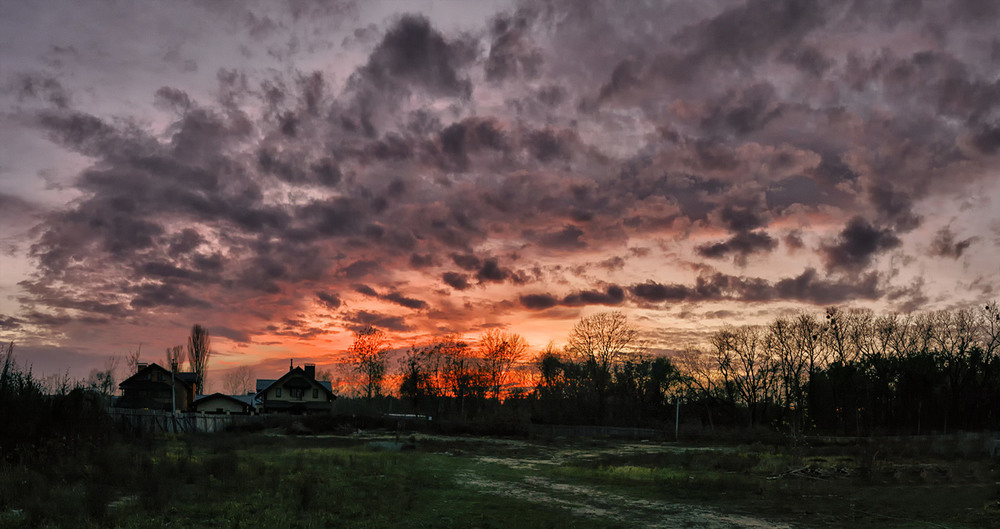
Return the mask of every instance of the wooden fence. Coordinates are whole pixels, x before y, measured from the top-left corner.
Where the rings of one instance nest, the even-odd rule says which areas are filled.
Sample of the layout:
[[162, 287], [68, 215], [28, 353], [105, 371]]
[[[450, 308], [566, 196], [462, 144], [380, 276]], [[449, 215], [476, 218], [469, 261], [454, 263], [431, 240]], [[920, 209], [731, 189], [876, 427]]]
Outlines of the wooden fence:
[[109, 415], [115, 424], [128, 431], [151, 433], [209, 433], [222, 431], [231, 425], [240, 425], [263, 420], [263, 416], [184, 413], [179, 413], [174, 414], [168, 411], [143, 409], [109, 408]]

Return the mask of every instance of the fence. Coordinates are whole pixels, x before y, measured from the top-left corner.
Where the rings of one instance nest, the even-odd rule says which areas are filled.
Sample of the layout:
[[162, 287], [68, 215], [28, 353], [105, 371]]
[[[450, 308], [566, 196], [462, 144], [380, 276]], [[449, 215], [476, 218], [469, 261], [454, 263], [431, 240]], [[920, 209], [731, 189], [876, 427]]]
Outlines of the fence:
[[236, 424], [240, 425], [262, 420], [262, 416], [236, 415], [215, 415], [192, 413], [180, 413], [174, 414], [168, 411], [143, 409], [109, 408], [108, 412], [112, 420], [123, 429], [130, 431], [150, 433], [209, 433], [223, 431], [228, 427]]

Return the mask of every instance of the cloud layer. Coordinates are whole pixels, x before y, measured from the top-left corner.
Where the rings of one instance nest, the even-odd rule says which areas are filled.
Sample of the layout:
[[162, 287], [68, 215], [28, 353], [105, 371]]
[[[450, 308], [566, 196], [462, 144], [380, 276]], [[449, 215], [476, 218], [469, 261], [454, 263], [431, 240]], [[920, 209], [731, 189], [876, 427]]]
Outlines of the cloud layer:
[[[540, 316], [569, 323], [585, 310], [624, 308], [673, 323], [699, 305], [736, 313], [748, 306], [802, 307], [858, 302], [906, 309], [923, 302], [960, 303], [954, 284], [987, 285], [997, 278], [982, 264], [997, 256], [995, 240], [977, 221], [990, 212], [989, 199], [973, 200], [979, 189], [993, 194], [1000, 140], [1000, 41], [995, 36], [996, 8], [977, 1], [829, 3], [760, 0], [745, 2], [655, 2], [650, 4], [525, 2], [478, 14], [470, 25], [391, 3], [401, 13], [373, 15], [359, 5], [294, 2], [277, 9], [231, 4], [172, 7], [176, 16], [201, 22], [201, 38], [217, 30], [237, 55], [168, 48], [161, 60], [181, 73], [147, 78], [128, 89], [146, 91], [142, 105], [105, 106], [119, 86], [76, 87], [66, 56], [96, 57], [94, 50], [67, 48], [51, 33], [44, 66], [25, 55], [22, 71], [4, 73], [7, 126], [25, 128], [81, 160], [64, 184], [76, 197], [47, 210], [32, 231], [18, 234], [11, 254], [34, 266], [9, 293], [17, 302], [0, 320], [0, 330], [58, 342], [80, 321], [109, 332], [120, 322], [200, 321], [225, 327], [233, 344], [264, 344], [341, 335], [369, 323], [409, 336], [509, 325]], [[922, 280], [927, 266], [961, 261], [949, 285]], [[2, 214], [36, 207], [7, 186], [0, 193]], [[329, 33], [302, 31], [337, 18]], [[323, 59], [335, 53], [354, 58], [343, 66]], [[988, 286], [971, 293], [971, 301], [992, 293]], [[102, 12], [133, 8], [96, 3]], [[104, 43], [113, 55], [127, 43]]]

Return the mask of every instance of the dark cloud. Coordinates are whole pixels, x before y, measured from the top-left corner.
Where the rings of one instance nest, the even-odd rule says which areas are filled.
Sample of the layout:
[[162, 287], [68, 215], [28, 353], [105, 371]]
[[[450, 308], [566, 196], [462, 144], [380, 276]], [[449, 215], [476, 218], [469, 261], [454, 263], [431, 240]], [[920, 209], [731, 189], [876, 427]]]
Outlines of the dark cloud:
[[883, 293], [879, 277], [874, 273], [865, 274], [857, 278], [821, 279], [815, 269], [807, 268], [801, 275], [772, 282], [751, 277], [729, 275], [716, 272], [701, 275], [692, 286], [675, 284], [665, 285], [654, 281], [633, 285], [628, 289], [633, 298], [642, 303], [687, 302], [728, 300], [748, 302], [787, 301], [797, 301], [819, 305], [834, 304], [856, 299], [878, 299]]
[[920, 225], [921, 219], [912, 211], [913, 203], [909, 194], [896, 190], [886, 182], [873, 187], [870, 191], [870, 196], [873, 204], [881, 216], [891, 223], [896, 231], [905, 232], [913, 230]]
[[784, 300], [795, 300], [820, 305], [829, 305], [842, 303], [857, 299], [878, 299], [882, 294], [878, 275], [874, 273], [865, 274], [855, 278], [845, 278], [837, 280], [826, 280], [819, 278], [815, 269], [808, 268], [801, 274], [793, 278], [783, 279], [775, 283], [774, 288], [776, 297]]
[[229, 327], [215, 325], [210, 327], [210, 331], [212, 335], [229, 339], [237, 343], [248, 343], [251, 341], [250, 336], [247, 332]]
[[542, 129], [533, 131], [527, 135], [524, 141], [528, 151], [537, 160], [541, 162], [548, 162], [569, 159], [572, 155], [575, 138], [572, 132], [549, 129]]
[[949, 227], [942, 227], [935, 235], [930, 247], [930, 255], [938, 257], [945, 257], [955, 259], [960, 258], [967, 249], [974, 243], [978, 241], [978, 237], [969, 237], [958, 241], [955, 234]]
[[134, 308], [141, 309], [159, 307], [186, 308], [211, 308], [211, 304], [189, 293], [187, 289], [175, 283], [161, 283], [139, 285], [133, 289], [134, 296], [129, 304]]
[[323, 291], [316, 292], [317, 297], [321, 302], [324, 306], [332, 310], [340, 307], [343, 301], [334, 293], [327, 292]]
[[445, 272], [442, 277], [442, 280], [451, 287], [457, 290], [466, 290], [470, 287], [468, 275], [454, 272]]
[[180, 232], [169, 238], [167, 253], [171, 257], [175, 258], [179, 256], [188, 254], [206, 241], [197, 230], [190, 228], [185, 228]]
[[723, 62], [740, 66], [748, 66], [776, 50], [797, 46], [803, 37], [825, 21], [824, 5], [804, 0], [753, 0], [724, 11], [720, 14], [700, 24], [691, 27], [680, 33], [678, 40], [683, 43], [692, 43], [695, 47], [691, 57], [708, 62]]
[[823, 54], [822, 51], [812, 46], [793, 46], [782, 50], [778, 57], [779, 60], [795, 66], [801, 71], [809, 76], [818, 78], [823, 76], [834, 64], [834, 61]]
[[726, 205], [720, 211], [719, 215], [726, 228], [735, 232], [749, 231], [765, 226], [765, 220], [753, 209], [749, 207], [739, 207], [731, 205]]
[[558, 299], [548, 294], [528, 294], [520, 297], [520, 301], [521, 305], [530, 310], [543, 310], [554, 307], [559, 303]]
[[800, 250], [805, 248], [805, 244], [803, 240], [801, 230], [792, 230], [786, 234], [783, 240], [785, 245], [791, 250]]
[[988, 155], [995, 155], [1000, 149], [1000, 125], [993, 124], [983, 125], [973, 132], [972, 143], [981, 153]]
[[407, 308], [414, 309], [424, 309], [428, 307], [428, 305], [425, 301], [405, 296], [398, 292], [391, 292], [381, 297], [386, 300]]
[[471, 271], [479, 269], [483, 264], [480, 259], [474, 255], [468, 254], [452, 254], [451, 256], [454, 263], [464, 270]]
[[661, 303], [667, 301], [683, 301], [690, 293], [689, 289], [685, 286], [681, 285], [665, 285], [650, 281], [645, 283], [634, 285], [629, 288], [631, 294], [643, 301], [654, 303]]
[[495, 16], [490, 27], [491, 39], [489, 51], [484, 67], [487, 80], [497, 82], [512, 78], [535, 78], [543, 61], [542, 51], [534, 45], [529, 36], [534, 14], [525, 8], [511, 15], [503, 14]]
[[879, 228], [874, 226], [862, 217], [858, 216], [851, 219], [840, 233], [836, 240], [823, 246], [821, 250], [827, 267], [830, 271], [837, 270], [853, 271], [867, 267], [878, 253], [898, 247], [901, 243], [900, 239], [888, 228]]
[[71, 96], [58, 79], [51, 77], [35, 74], [21, 74], [16, 82], [16, 86], [17, 94], [19, 99], [40, 99], [58, 108], [63, 109], [67, 108], [71, 102]]
[[[433, 94], [456, 97], [469, 97], [472, 91], [471, 82], [459, 73], [459, 69], [473, 58], [474, 49], [470, 43], [446, 40], [444, 36], [432, 27], [428, 19], [419, 15], [404, 15], [398, 19], [372, 53], [366, 65], [359, 72], [362, 79], [378, 88], [399, 90], [405, 87], [420, 87]], [[354, 82], [361, 82], [356, 77]]]
[[7, 331], [12, 331], [17, 330], [21, 328], [21, 324], [24, 323], [24, 320], [11, 316], [7, 316], [0, 313], [0, 330]]
[[396, 291], [392, 291], [386, 294], [380, 294], [373, 288], [367, 285], [355, 285], [354, 288], [355, 291], [364, 295], [390, 302], [404, 307], [417, 310], [427, 308], [428, 304], [424, 301], [406, 296], [401, 293]]
[[441, 163], [443, 169], [455, 169], [464, 170], [468, 168], [471, 161], [470, 157], [482, 153], [505, 153], [509, 148], [509, 141], [506, 134], [501, 125], [492, 119], [478, 118], [470, 118], [445, 127], [439, 134], [440, 151], [443, 155]]
[[363, 278], [379, 268], [380, 264], [378, 262], [370, 260], [357, 260], [344, 268], [343, 271], [344, 275], [349, 279], [356, 279]]
[[501, 282], [511, 277], [513, 273], [508, 269], [504, 268], [499, 265], [498, 259], [494, 258], [490, 258], [483, 261], [482, 265], [476, 273], [476, 277], [480, 283], [493, 282]]
[[750, 232], [740, 232], [725, 241], [701, 245], [696, 248], [697, 253], [704, 257], [718, 259], [733, 255], [735, 260], [738, 264], [745, 265], [748, 257], [757, 253], [770, 252], [777, 247], [778, 241], [762, 230]]
[[569, 250], [585, 248], [588, 244], [582, 238], [585, 234], [583, 230], [574, 225], [568, 224], [557, 230], [539, 234], [536, 239], [541, 246], [548, 248]]
[[782, 106], [778, 101], [773, 86], [765, 83], [759, 83], [748, 87], [735, 89], [720, 98], [719, 102], [713, 104], [712, 113], [703, 121], [702, 126], [709, 130], [743, 136], [761, 129], [781, 114]]
[[399, 316], [393, 316], [371, 311], [361, 310], [347, 313], [343, 316], [348, 324], [348, 329], [355, 332], [363, 329], [369, 326], [373, 326], [390, 331], [399, 332], [406, 332], [412, 330], [411, 326], [407, 324], [404, 318]]
[[625, 299], [625, 291], [620, 287], [612, 285], [608, 287], [603, 291], [593, 290], [582, 291], [568, 295], [561, 301], [561, 305], [568, 306], [605, 305], [613, 306], [620, 305]]

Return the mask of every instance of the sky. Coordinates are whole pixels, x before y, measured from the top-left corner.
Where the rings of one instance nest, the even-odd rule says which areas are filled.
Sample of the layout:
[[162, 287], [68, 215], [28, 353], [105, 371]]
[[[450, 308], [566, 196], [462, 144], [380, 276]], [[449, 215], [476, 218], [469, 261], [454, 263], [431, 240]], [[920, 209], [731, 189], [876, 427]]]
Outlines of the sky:
[[533, 351], [563, 342], [579, 317], [621, 309], [642, 332], [653, 352], [696, 345], [724, 324], [750, 324], [834, 305], [888, 312], [951, 310], [994, 300], [1000, 274], [1000, 39], [996, 35], [1000, 4], [988, 0], [815, 2], [794, 0], [606, 2], [553, 1], [212, 1], [0, 1], [0, 336], [35, 373], [81, 375], [141, 346], [143, 361], [159, 361], [167, 347], [183, 343], [195, 322], [210, 329], [215, 350], [208, 377], [239, 365], [254, 365], [258, 377], [280, 376], [290, 360], [337, 366], [355, 331], [371, 324], [387, 331], [399, 348], [453, 333], [471, 338], [498, 327], [524, 335]]

